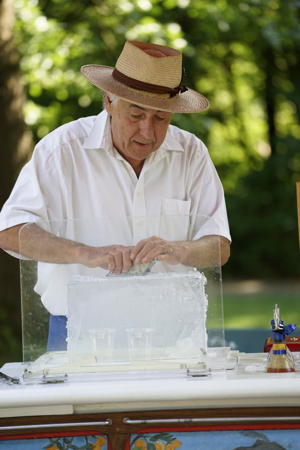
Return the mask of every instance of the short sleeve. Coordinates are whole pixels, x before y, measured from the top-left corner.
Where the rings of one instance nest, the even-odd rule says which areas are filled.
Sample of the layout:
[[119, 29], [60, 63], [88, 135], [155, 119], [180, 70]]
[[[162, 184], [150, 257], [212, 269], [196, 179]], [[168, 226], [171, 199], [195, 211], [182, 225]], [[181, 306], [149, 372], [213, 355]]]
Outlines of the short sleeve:
[[4, 205], [0, 214], [0, 231], [23, 223], [34, 222], [41, 220], [52, 220], [61, 218], [63, 207], [63, 197], [59, 174], [53, 153], [42, 146], [36, 148], [30, 161], [22, 169], [10, 196]]
[[195, 148], [193, 152], [191, 164], [191, 172], [189, 176], [189, 189], [191, 201], [191, 214], [195, 216], [199, 223], [199, 229], [192, 239], [197, 239], [203, 236], [210, 235], [219, 235], [225, 237], [231, 241], [223, 187], [217, 172], [213, 164], [206, 147], [203, 143], [195, 138]]

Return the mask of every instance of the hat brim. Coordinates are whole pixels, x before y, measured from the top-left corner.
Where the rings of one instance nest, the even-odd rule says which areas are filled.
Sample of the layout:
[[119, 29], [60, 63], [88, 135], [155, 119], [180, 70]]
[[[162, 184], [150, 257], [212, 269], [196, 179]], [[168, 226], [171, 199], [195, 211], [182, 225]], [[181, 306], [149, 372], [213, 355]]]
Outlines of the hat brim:
[[154, 94], [137, 90], [130, 87], [114, 79], [112, 75], [113, 69], [112, 67], [97, 65], [84, 65], [81, 69], [82, 74], [93, 84], [104, 91], [115, 95], [122, 99], [147, 108], [175, 113], [192, 113], [206, 111], [210, 105], [207, 99], [199, 93], [189, 88], [186, 92], [179, 94], [172, 98], [167, 94]]

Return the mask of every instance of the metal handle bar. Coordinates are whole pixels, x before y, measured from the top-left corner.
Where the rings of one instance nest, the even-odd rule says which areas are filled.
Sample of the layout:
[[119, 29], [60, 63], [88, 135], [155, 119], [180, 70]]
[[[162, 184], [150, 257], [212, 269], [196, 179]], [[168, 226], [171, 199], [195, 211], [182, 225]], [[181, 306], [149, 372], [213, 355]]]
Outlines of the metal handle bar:
[[17, 430], [35, 429], [42, 428], [53, 428], [72, 427], [93, 426], [105, 426], [113, 424], [111, 419], [106, 419], [105, 421], [95, 422], [89, 422], [67, 423], [60, 423], [46, 424], [26, 425], [8, 426], [0, 427], [0, 431]]
[[300, 421], [300, 415], [295, 417], [229, 417], [223, 418], [225, 417], [215, 418], [217, 417], [211, 418], [196, 418], [162, 419], [154, 419], [136, 420], [132, 420], [128, 418], [124, 418], [123, 422], [127, 425], [155, 424], [162, 424], [181, 423], [185, 424], [186, 423], [196, 423], [219, 422], [223, 423], [228, 422], [248, 422], [261, 421], [265, 422], [270, 421], [276, 422], [283, 421]]

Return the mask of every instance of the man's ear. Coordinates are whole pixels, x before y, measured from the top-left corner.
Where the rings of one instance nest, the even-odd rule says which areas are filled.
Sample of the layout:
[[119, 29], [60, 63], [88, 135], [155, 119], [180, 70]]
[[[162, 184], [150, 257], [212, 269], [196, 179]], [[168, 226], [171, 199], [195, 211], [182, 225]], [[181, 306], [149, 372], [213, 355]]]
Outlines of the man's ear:
[[107, 93], [105, 93], [105, 107], [108, 114], [111, 115], [112, 113], [112, 102], [111, 102]]

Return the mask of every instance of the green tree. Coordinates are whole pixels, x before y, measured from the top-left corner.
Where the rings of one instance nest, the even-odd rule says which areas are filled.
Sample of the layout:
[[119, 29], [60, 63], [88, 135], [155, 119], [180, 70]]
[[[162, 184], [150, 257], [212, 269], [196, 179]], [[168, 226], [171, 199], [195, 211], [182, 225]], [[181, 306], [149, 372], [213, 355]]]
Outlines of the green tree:
[[[23, 115], [23, 108], [25, 97], [19, 74], [19, 57], [13, 37], [14, 21], [14, 9], [12, 0], [0, 0], [0, 128], [0, 143], [1, 153], [0, 176], [0, 208], [4, 203], [9, 195], [21, 166], [26, 161], [31, 145], [31, 134], [25, 127]], [[4, 360], [10, 360], [13, 348], [20, 359], [21, 323], [20, 290], [18, 281], [19, 277], [19, 261], [1, 251], [0, 256], [0, 283], [1, 287], [0, 294], [0, 353]]]

